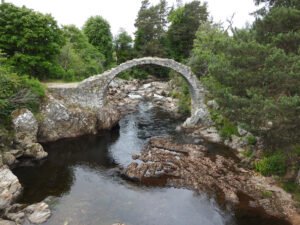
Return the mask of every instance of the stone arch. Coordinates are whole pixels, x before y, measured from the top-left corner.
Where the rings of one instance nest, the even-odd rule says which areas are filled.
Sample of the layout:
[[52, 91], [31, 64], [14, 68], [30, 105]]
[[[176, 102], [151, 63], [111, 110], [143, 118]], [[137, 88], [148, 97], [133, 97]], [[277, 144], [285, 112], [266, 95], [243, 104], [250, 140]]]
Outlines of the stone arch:
[[144, 58], [134, 59], [123, 63], [116, 67], [101, 74], [90, 77], [82, 81], [78, 86], [80, 90], [88, 95], [90, 94], [91, 96], [97, 94], [97, 100], [102, 106], [105, 102], [106, 92], [110, 83], [118, 74], [131, 68], [137, 66], [142, 65], [153, 64], [172, 69], [182, 75], [182, 77], [186, 80], [188, 84], [191, 97], [192, 108], [191, 117], [186, 121], [186, 125], [193, 125], [199, 122], [207, 124], [210, 123], [209, 115], [205, 104], [204, 103], [205, 91], [203, 87], [200, 83], [198, 79], [193, 73], [189, 67], [180, 63], [176, 62], [175, 60], [171, 59], [152, 57], [146, 57]]

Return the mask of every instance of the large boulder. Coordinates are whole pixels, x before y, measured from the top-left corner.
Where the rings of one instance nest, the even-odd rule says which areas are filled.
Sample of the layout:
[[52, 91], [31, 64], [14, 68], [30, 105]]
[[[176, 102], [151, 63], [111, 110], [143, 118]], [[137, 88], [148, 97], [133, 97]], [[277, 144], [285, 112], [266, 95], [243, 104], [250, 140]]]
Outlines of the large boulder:
[[51, 215], [51, 212], [49, 208], [48, 204], [47, 204], [43, 202], [39, 202], [41, 203], [34, 204], [27, 207], [24, 210], [28, 219], [31, 223], [38, 224], [39, 224], [43, 223], [47, 221]]
[[8, 167], [4, 166], [3, 165], [0, 169], [0, 210], [2, 210], [8, 207], [20, 194], [22, 190], [22, 187], [17, 177], [12, 173]]
[[84, 109], [76, 105], [67, 107], [63, 102], [56, 99], [48, 95], [49, 98], [46, 103], [42, 107], [41, 113], [42, 117], [42, 121], [40, 123], [40, 127], [38, 135], [38, 140], [41, 142], [45, 142], [54, 141], [60, 139], [80, 136], [86, 134], [95, 134], [97, 129], [96, 130], [97, 119], [94, 112], [90, 110]]
[[12, 119], [13, 125], [16, 135], [16, 139], [21, 142], [22, 142], [25, 137], [33, 142], [37, 142], [38, 123], [35, 117], [32, 112], [27, 109], [19, 109], [12, 112]]
[[109, 107], [105, 107], [97, 113], [97, 129], [99, 130], [103, 130], [110, 129], [116, 126], [121, 118], [121, 115], [119, 111], [114, 109], [112, 106], [107, 106]]
[[65, 95], [65, 99], [59, 99], [55, 98], [50, 94], [47, 95], [48, 99], [43, 105], [41, 109], [41, 113], [42, 117], [41, 121], [39, 125], [38, 140], [40, 142], [44, 142], [55, 141], [59, 139], [67, 138], [76, 137], [88, 134], [96, 134], [100, 130], [105, 129], [109, 129], [116, 125], [120, 119], [120, 113], [115, 108], [107, 106], [106, 107], [96, 108], [83, 107], [82, 105], [70, 104]]
[[48, 153], [44, 151], [43, 147], [37, 142], [38, 122], [32, 112], [27, 109], [19, 109], [12, 112], [12, 120], [15, 133], [15, 140], [18, 145], [19, 149], [8, 152], [4, 154], [3, 160], [5, 164], [10, 165], [14, 163], [16, 159], [22, 156], [33, 158], [38, 160], [47, 157]]

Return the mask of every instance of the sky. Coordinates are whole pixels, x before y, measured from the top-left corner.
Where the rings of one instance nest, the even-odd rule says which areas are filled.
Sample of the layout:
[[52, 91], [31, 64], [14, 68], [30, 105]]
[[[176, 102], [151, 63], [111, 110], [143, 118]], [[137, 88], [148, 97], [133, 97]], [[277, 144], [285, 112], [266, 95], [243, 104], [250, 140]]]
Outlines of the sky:
[[[65, 25], [74, 24], [79, 28], [81, 28], [86, 20], [91, 16], [100, 15], [106, 19], [110, 24], [113, 35], [116, 35], [121, 28], [123, 28], [132, 35], [135, 30], [134, 23], [142, 0], [86, 0], [82, 1], [66, 0], [6, 0], [6, 2], [13, 3], [18, 6], [22, 6], [24, 5], [27, 7], [43, 13], [49, 13], [57, 20], [60, 25]], [[245, 26], [246, 22], [252, 22], [254, 18], [248, 14], [256, 10], [253, 0], [205, 0], [208, 4], [208, 9], [215, 22], [224, 22], [234, 14], [233, 25], [240, 28]], [[170, 7], [171, 5], [176, 4], [176, 0], [167, 0]], [[151, 3], [155, 4], [159, 2], [159, 0], [150, 0]], [[192, 0], [182, 0], [183, 4]]]

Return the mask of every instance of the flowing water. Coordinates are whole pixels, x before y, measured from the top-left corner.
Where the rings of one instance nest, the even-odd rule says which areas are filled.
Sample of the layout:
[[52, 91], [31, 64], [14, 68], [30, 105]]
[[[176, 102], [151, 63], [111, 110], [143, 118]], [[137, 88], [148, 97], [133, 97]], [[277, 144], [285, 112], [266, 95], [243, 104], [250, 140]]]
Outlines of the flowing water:
[[[204, 193], [198, 194], [190, 190], [161, 187], [147, 187], [123, 180], [116, 172], [117, 165], [126, 166], [131, 162], [131, 155], [139, 152], [149, 137], [155, 136], [170, 135], [179, 140], [185, 139], [174, 129], [183, 121], [174, 118], [168, 113], [152, 107], [151, 103], [141, 103], [137, 112], [126, 116], [120, 122], [120, 128], [94, 136], [89, 136], [67, 140], [62, 140], [44, 145], [45, 150], [49, 152], [49, 157], [44, 161], [36, 165], [28, 165], [16, 168], [14, 172], [24, 187], [24, 193], [19, 202], [26, 203], [33, 203], [41, 201], [50, 196], [55, 196], [49, 200], [53, 215], [45, 224], [58, 225], [109, 225], [120, 222], [130, 225], [252, 225], [283, 225], [287, 223], [260, 215], [255, 212], [249, 212], [242, 210], [233, 212], [228, 209], [220, 208], [215, 200]], [[227, 149], [208, 146], [211, 151], [226, 152]]]

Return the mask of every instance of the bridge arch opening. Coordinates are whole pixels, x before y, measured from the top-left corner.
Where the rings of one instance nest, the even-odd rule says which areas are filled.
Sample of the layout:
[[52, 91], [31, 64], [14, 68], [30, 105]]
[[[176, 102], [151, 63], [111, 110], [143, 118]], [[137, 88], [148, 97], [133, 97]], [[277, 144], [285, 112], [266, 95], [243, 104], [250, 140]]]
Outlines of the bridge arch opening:
[[90, 77], [80, 83], [78, 87], [88, 92], [98, 92], [98, 96], [100, 104], [104, 105], [109, 84], [116, 77], [122, 72], [126, 71], [134, 67], [142, 65], [147, 65], [151, 64], [160, 66], [168, 68], [173, 70], [180, 74], [186, 81], [188, 85], [191, 98], [191, 117], [186, 121], [191, 124], [195, 124], [199, 122], [205, 123], [208, 118], [208, 112], [204, 103], [204, 88], [200, 83], [198, 79], [193, 73], [189, 67], [178, 62], [172, 59], [159, 58], [153, 57], [144, 57], [146, 58], [133, 59], [121, 64], [118, 66], [101, 74]]

